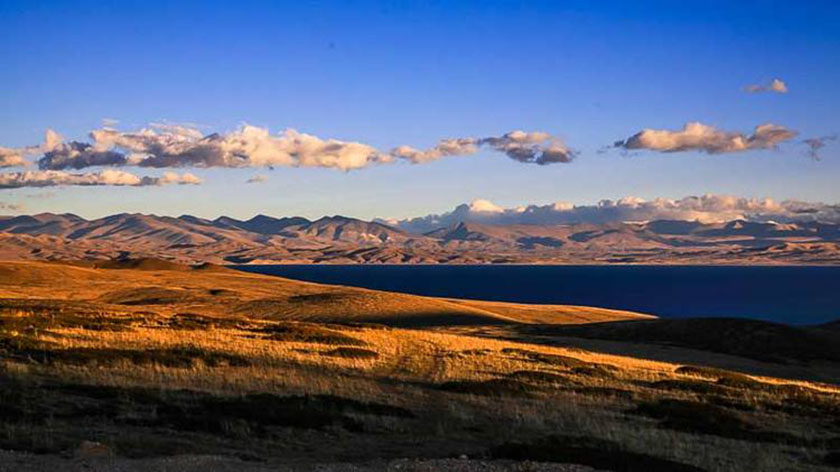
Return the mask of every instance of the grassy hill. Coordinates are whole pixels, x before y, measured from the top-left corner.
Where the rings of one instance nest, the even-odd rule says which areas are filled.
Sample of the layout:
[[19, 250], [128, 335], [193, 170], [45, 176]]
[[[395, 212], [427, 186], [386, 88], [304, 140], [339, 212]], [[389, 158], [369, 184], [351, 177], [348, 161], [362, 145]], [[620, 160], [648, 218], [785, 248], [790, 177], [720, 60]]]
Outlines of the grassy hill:
[[637, 328], [633, 341], [651, 347], [670, 332], [686, 333], [643, 315], [595, 308], [529, 305], [439, 299], [293, 281], [213, 267], [192, 268], [148, 260], [117, 264], [0, 263], [0, 451], [0, 461], [17, 460], [65, 470], [91, 463], [103, 470], [151, 467], [163, 456], [177, 469], [203, 455], [224, 456], [228, 469], [313, 468], [350, 460], [361, 470], [385, 470], [396, 464], [410, 471], [442, 468], [525, 467], [520, 461], [537, 461], [548, 471], [569, 463], [601, 470], [828, 470], [837, 460], [837, 416], [840, 412], [840, 389], [828, 384], [755, 375], [708, 366], [703, 346], [673, 347], [690, 362], [675, 362], [566, 343], [569, 338], [589, 343], [610, 325], [612, 342]]

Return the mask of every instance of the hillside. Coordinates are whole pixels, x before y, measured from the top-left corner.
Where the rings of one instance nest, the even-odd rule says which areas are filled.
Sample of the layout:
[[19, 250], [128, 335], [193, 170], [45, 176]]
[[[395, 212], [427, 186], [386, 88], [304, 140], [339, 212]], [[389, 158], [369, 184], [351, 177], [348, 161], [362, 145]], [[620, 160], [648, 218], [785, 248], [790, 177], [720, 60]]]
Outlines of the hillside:
[[[212, 270], [202, 267], [192, 268], [158, 260], [134, 260], [122, 263], [72, 264], [32, 262], [8, 262], [0, 264], [0, 297], [9, 300], [13, 299], [22, 306], [38, 305], [31, 299], [84, 302], [91, 308], [134, 310], [138, 307], [166, 306], [166, 313], [200, 313], [205, 316], [239, 316], [263, 319], [343, 323], [348, 322], [366, 322], [409, 327], [416, 326], [526, 323], [572, 323], [643, 318], [648, 316], [601, 308], [511, 304], [441, 299], [347, 287], [322, 285], [218, 268]], [[54, 284], [55, 279], [63, 280], [62, 284]]]
[[[575, 471], [832, 470], [840, 389], [806, 379], [790, 380], [785, 371], [826, 378], [836, 371], [834, 355], [813, 357], [821, 347], [795, 329], [762, 324], [759, 337], [780, 346], [776, 359], [749, 360], [757, 344], [745, 342], [752, 327], [729, 320], [668, 322], [637, 314], [593, 308], [438, 299], [292, 281], [211, 266], [187, 266], [151, 259], [106, 262], [0, 262], [0, 466], [17, 470], [372, 470], [561, 470]], [[619, 353], [595, 337], [638, 346]], [[753, 371], [775, 367], [776, 376]]]
[[705, 264], [840, 264], [840, 225], [824, 223], [760, 223], [741, 221], [705, 224], [697, 222], [660, 220], [643, 223], [570, 224], [546, 225], [489, 225], [464, 221], [420, 234], [414, 233], [376, 221], [370, 222], [336, 215], [312, 221], [301, 217], [275, 217], [259, 215], [245, 221], [227, 217], [209, 220], [187, 215], [175, 218], [136, 214], [119, 214], [89, 221], [72, 214], [41, 214], [0, 218], [0, 258], [38, 260], [112, 259], [122, 257], [156, 257], [187, 263], [211, 262], [218, 264], [321, 263], [458, 264], [491, 263], [564, 264], [572, 263]]

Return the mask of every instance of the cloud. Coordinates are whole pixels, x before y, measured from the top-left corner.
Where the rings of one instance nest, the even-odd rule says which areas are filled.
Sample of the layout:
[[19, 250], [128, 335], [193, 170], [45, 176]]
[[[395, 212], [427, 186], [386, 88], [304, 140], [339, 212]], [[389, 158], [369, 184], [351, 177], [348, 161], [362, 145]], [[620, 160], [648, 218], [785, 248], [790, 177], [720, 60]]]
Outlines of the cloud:
[[426, 150], [418, 150], [409, 146], [404, 145], [393, 149], [390, 154], [396, 158], [403, 159], [416, 164], [430, 162], [439, 159], [443, 157], [474, 154], [478, 152], [479, 148], [479, 140], [474, 138], [457, 138], [453, 139], [444, 139], [438, 142], [438, 144], [431, 148]]
[[127, 162], [125, 156], [121, 153], [109, 150], [98, 150], [91, 144], [73, 141], [68, 143], [62, 143], [54, 148], [44, 153], [44, 155], [38, 162], [41, 169], [57, 170], [70, 169], [80, 169], [92, 166], [114, 166], [125, 165]]
[[180, 175], [174, 172], [165, 172], [160, 178], [150, 177], [143, 177], [143, 179], [152, 179], [150, 185], [167, 185], [171, 184], [186, 185], [199, 185], [203, 183], [202, 179], [195, 175], [187, 172]]
[[131, 173], [111, 169], [107, 169], [100, 172], [79, 174], [53, 170], [29, 171], [0, 174], [0, 189], [10, 189], [30, 187], [77, 186], [157, 186], [173, 184], [199, 184], [202, 180], [194, 175], [187, 173], [181, 175], [171, 172], [165, 173], [160, 177], [145, 176], [141, 177]]
[[41, 153], [46, 153], [51, 151], [62, 144], [63, 138], [58, 134], [52, 130], [48, 129], [45, 134], [45, 140], [41, 145], [27, 146], [19, 148], [8, 148], [0, 147], [0, 168], [5, 167], [22, 167], [31, 165], [32, 163], [26, 160], [25, 156], [33, 155]]
[[510, 158], [520, 162], [542, 165], [557, 163], [569, 163], [577, 153], [567, 147], [557, 138], [543, 132], [527, 132], [516, 130], [497, 137], [444, 139], [432, 148], [425, 150], [418, 150], [408, 146], [400, 146], [391, 151], [392, 156], [407, 160], [413, 163], [423, 163], [449, 156], [476, 154], [481, 147], [488, 147], [492, 150], [506, 154]]
[[443, 139], [430, 149], [421, 150], [408, 146], [400, 146], [386, 152], [364, 143], [327, 139], [289, 129], [273, 136], [266, 128], [245, 125], [230, 133], [204, 135], [193, 126], [165, 124], [152, 124], [138, 131], [126, 132], [106, 127], [90, 131], [90, 143], [74, 141], [66, 142], [58, 135], [50, 131], [38, 164], [42, 170], [80, 169], [93, 166], [131, 166], [157, 168], [202, 167], [315, 167], [332, 168], [346, 171], [403, 160], [416, 164], [429, 162], [448, 156], [476, 154], [482, 147], [499, 152], [520, 162], [542, 165], [571, 161], [575, 154], [558, 139], [545, 132], [513, 131], [500, 136], [477, 138], [468, 137]]
[[248, 179], [245, 183], [254, 184], [259, 184], [264, 183], [268, 181], [268, 176], [266, 175], [260, 174], [256, 174]]
[[587, 223], [600, 224], [614, 222], [669, 220], [699, 221], [704, 223], [723, 222], [739, 219], [755, 221], [818, 221], [840, 222], [840, 206], [789, 200], [780, 202], [770, 199], [756, 199], [711, 194], [700, 196], [691, 196], [676, 200], [661, 198], [648, 200], [629, 196], [616, 201], [603, 200], [593, 205], [575, 205], [565, 202], [559, 202], [546, 205], [531, 205], [512, 208], [502, 208], [486, 200], [477, 200], [469, 204], [462, 204], [449, 212], [402, 220], [388, 220], [387, 222], [411, 232], [421, 233], [463, 222], [503, 225], [519, 224], [536, 225]]
[[0, 168], [7, 167], [15, 167], [24, 166], [28, 164], [20, 150], [11, 148], [0, 147]]
[[520, 162], [542, 165], [557, 163], [568, 163], [573, 159], [575, 152], [566, 147], [562, 142], [547, 133], [539, 132], [532, 132], [514, 131], [499, 137], [484, 138], [480, 141], [482, 145], [486, 144], [498, 151], [503, 152], [509, 157]]
[[788, 88], [785, 82], [778, 78], [774, 78], [770, 83], [765, 85], [755, 84], [749, 85], [745, 87], [745, 91], [749, 93], [759, 93], [768, 92], [784, 94], [788, 92]]
[[829, 135], [831, 136], [816, 137], [803, 140], [803, 142], [808, 148], [806, 152], [809, 157], [816, 161], [820, 160], [819, 152], [822, 148], [826, 146], [827, 142], [837, 140], [838, 136], [836, 135]]
[[646, 129], [622, 141], [616, 142], [614, 146], [629, 150], [644, 149], [663, 152], [702, 151], [710, 154], [729, 153], [753, 150], [774, 148], [780, 143], [795, 137], [797, 133], [782, 126], [769, 123], [757, 126], [752, 135], [747, 136], [743, 133], [723, 131], [708, 125], [697, 122], [689, 122], [679, 131]]

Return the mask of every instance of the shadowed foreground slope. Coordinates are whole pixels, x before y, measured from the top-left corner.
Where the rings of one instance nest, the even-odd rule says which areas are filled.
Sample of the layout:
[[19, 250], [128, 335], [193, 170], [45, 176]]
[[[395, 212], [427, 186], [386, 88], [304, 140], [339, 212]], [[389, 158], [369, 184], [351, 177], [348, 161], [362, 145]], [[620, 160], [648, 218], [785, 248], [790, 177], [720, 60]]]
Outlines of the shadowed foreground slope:
[[573, 329], [603, 326], [642, 326], [658, 322], [639, 315], [581, 307], [533, 306], [437, 299], [298, 282], [211, 267], [189, 268], [149, 260], [102, 267], [24, 262], [0, 263], [0, 451], [0, 469], [143, 470], [155, 467], [184, 470], [352, 470], [338, 462], [353, 462], [359, 470], [580, 470], [687, 471], [712, 470], [828, 470], [838, 462], [840, 393], [834, 386], [750, 375], [696, 364], [703, 362], [672, 363], [552, 344], [567, 323], [602, 322]]

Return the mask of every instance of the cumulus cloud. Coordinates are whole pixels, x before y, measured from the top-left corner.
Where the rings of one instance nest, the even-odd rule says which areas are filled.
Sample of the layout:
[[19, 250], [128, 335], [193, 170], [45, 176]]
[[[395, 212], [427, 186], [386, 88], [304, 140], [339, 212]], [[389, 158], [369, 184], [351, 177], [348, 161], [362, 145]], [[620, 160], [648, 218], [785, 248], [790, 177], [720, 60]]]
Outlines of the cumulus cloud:
[[763, 85], [761, 84], [755, 84], [749, 85], [745, 87], [745, 91], [749, 93], [757, 93], [768, 92], [784, 94], [788, 92], [788, 88], [785, 82], [779, 78], [775, 78], [768, 84]]
[[421, 233], [463, 222], [470, 222], [499, 225], [523, 224], [528, 225], [540, 225], [586, 223], [600, 224], [614, 222], [669, 220], [699, 221], [709, 223], [737, 220], [790, 222], [795, 221], [817, 221], [840, 222], [840, 206], [789, 200], [780, 202], [770, 199], [754, 199], [723, 195], [704, 195], [673, 199], [660, 198], [651, 200], [632, 197], [615, 200], [603, 200], [593, 205], [575, 205], [565, 202], [559, 202], [546, 205], [531, 205], [512, 208], [502, 208], [486, 200], [477, 200], [469, 204], [462, 204], [449, 212], [402, 220], [390, 220], [386, 222], [412, 232]]
[[203, 180], [194, 174], [186, 172], [180, 175], [174, 172], [165, 172], [160, 178], [152, 177], [144, 177], [141, 179], [151, 179], [147, 185], [167, 185], [171, 184], [186, 185], [199, 185], [203, 183]]
[[418, 150], [409, 146], [404, 145], [393, 149], [390, 154], [395, 157], [419, 164], [437, 160], [443, 157], [475, 154], [479, 149], [479, 140], [475, 138], [456, 138], [452, 139], [444, 139], [440, 141], [434, 147], [424, 150]]
[[63, 138], [58, 134], [52, 130], [46, 130], [44, 143], [40, 145], [27, 146], [18, 148], [12, 148], [0, 147], [0, 168], [5, 167], [22, 167], [31, 165], [32, 163], [26, 160], [26, 156], [50, 152], [58, 146], [62, 144]]
[[0, 189], [10, 189], [30, 187], [79, 186], [157, 186], [173, 184], [198, 184], [202, 182], [197, 176], [187, 173], [181, 175], [171, 172], [165, 173], [160, 177], [145, 176], [141, 177], [131, 173], [110, 169], [95, 173], [70, 173], [63, 171], [48, 170], [17, 172], [0, 174]]
[[92, 166], [110, 166], [125, 165], [127, 161], [123, 154], [112, 150], [98, 150], [91, 144], [74, 141], [67, 143], [62, 143], [54, 148], [45, 152], [43, 157], [38, 162], [41, 169], [57, 170], [70, 169], [80, 169]]
[[245, 183], [254, 184], [259, 184], [264, 183], [268, 181], [268, 176], [266, 175], [260, 174], [256, 174], [248, 179]]
[[685, 124], [682, 130], [666, 130], [646, 129], [622, 141], [616, 142], [614, 146], [628, 150], [645, 149], [663, 152], [701, 151], [711, 154], [739, 152], [753, 150], [774, 148], [780, 143], [794, 138], [797, 133], [782, 126], [769, 123], [757, 126], [752, 135], [746, 135], [742, 133], [725, 131], [697, 122], [690, 122]]
[[476, 154], [482, 147], [500, 152], [517, 161], [541, 165], [571, 161], [575, 153], [559, 140], [547, 133], [515, 131], [499, 136], [476, 138], [471, 137], [444, 139], [431, 148], [422, 150], [402, 145], [386, 152], [364, 143], [323, 138], [289, 129], [273, 136], [266, 128], [245, 125], [230, 133], [204, 135], [192, 126], [164, 124], [152, 124], [138, 131], [128, 132], [106, 127], [90, 131], [90, 143], [74, 141], [66, 142], [56, 134], [48, 131], [48, 142], [41, 147], [44, 155], [37, 161], [42, 170], [80, 169], [93, 166], [130, 166], [160, 168], [199, 167], [319, 167], [349, 170], [402, 160], [413, 163], [425, 163], [449, 156]]
[[516, 130], [497, 137], [444, 139], [435, 146], [426, 150], [418, 150], [408, 146], [400, 146], [391, 151], [391, 155], [415, 163], [423, 163], [439, 159], [446, 156], [467, 155], [477, 153], [481, 147], [488, 147], [492, 150], [506, 154], [510, 158], [520, 162], [542, 165], [557, 163], [567, 163], [571, 161], [576, 153], [565, 145], [561, 140], [543, 132], [527, 132]]
[[24, 166], [28, 164], [20, 150], [11, 148], [0, 147], [0, 168], [5, 167], [13, 167]]
[[520, 162], [542, 165], [557, 163], [568, 163], [573, 159], [575, 152], [566, 147], [562, 142], [547, 133], [539, 132], [532, 132], [514, 131], [499, 137], [491, 137], [482, 139], [481, 144], [490, 146], [496, 150], [504, 153], [509, 157]]
[[806, 154], [812, 159], [817, 161], [820, 160], [820, 150], [825, 147], [828, 142], [837, 140], [838, 136], [836, 135], [829, 135], [831, 136], [816, 137], [803, 140], [803, 142], [807, 147]]

